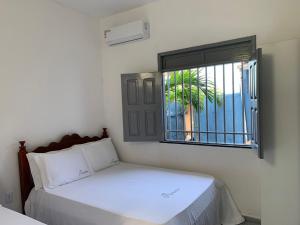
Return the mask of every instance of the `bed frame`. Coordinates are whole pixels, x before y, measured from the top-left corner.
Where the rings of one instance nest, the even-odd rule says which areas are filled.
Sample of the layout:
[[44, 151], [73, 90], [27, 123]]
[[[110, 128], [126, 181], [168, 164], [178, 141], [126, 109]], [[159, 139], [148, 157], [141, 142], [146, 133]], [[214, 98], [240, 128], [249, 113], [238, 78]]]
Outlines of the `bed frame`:
[[65, 149], [77, 144], [82, 144], [97, 141], [108, 137], [107, 128], [103, 128], [102, 135], [93, 137], [84, 136], [86, 137], [80, 137], [78, 134], [66, 135], [58, 142], [53, 142], [46, 146], [42, 146], [38, 147], [32, 151], [26, 151], [25, 141], [19, 141], [20, 145], [18, 154], [19, 164], [20, 185], [21, 189], [21, 197], [23, 214], [25, 212], [24, 209], [25, 203], [34, 185], [29, 165], [26, 155], [28, 152], [43, 153]]

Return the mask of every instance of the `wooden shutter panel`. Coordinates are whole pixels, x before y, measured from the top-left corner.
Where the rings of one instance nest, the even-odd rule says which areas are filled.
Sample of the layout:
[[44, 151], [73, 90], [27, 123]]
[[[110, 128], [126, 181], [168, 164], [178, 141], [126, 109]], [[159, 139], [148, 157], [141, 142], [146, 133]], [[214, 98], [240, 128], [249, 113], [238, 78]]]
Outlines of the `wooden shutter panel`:
[[249, 82], [251, 105], [251, 131], [252, 135], [251, 140], [251, 144], [253, 149], [257, 150], [258, 157], [262, 159], [263, 157], [263, 151], [261, 141], [261, 135], [260, 122], [261, 118], [260, 107], [260, 85], [261, 67], [262, 53], [261, 49], [257, 49], [256, 56], [255, 54], [255, 59], [249, 62]]
[[121, 74], [122, 92], [123, 116], [123, 134], [125, 142], [158, 141], [160, 141], [162, 136], [162, 127], [161, 116], [162, 112], [161, 97], [162, 75], [159, 73], [139, 73], [134, 74]]

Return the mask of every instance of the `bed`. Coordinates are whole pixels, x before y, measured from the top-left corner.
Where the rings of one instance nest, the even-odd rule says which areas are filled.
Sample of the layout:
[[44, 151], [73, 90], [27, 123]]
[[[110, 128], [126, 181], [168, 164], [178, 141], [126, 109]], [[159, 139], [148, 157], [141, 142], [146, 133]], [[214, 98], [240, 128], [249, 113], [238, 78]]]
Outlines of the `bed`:
[[28, 217], [18, 213], [12, 210], [5, 208], [0, 205], [0, 212], [1, 224], [10, 225], [46, 225]]
[[[204, 174], [153, 167], [122, 162], [99, 171], [91, 176], [58, 187], [50, 190], [34, 189], [26, 156], [27, 152], [25, 147], [25, 143], [21, 142], [19, 154], [22, 200], [25, 214], [49, 225], [220, 225], [233, 225], [241, 223], [243, 219], [224, 184], [211, 176]], [[105, 129], [100, 137], [86, 137], [82, 138], [77, 134], [64, 137], [60, 142], [37, 148], [34, 152], [46, 152], [65, 149], [73, 145], [97, 141], [109, 137]]]

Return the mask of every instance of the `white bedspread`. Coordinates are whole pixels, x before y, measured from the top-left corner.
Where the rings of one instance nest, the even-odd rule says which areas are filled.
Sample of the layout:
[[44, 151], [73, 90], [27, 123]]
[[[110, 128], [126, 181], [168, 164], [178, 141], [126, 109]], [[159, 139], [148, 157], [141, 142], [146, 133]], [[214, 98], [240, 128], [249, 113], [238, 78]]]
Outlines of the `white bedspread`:
[[243, 218], [240, 214], [225, 187], [210, 176], [202, 174], [156, 168], [125, 163], [120, 164], [101, 171], [92, 176], [57, 188], [53, 190], [46, 190], [32, 191], [26, 203], [26, 214], [50, 225], [169, 225], [217, 225], [221, 223], [224, 225], [233, 225], [243, 222]]

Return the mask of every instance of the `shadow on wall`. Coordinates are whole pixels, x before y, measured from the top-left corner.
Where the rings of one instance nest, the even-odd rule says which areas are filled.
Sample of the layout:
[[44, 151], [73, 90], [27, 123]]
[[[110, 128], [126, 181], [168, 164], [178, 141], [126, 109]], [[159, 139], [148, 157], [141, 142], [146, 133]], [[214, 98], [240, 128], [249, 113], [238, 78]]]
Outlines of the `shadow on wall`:
[[275, 149], [274, 140], [275, 136], [274, 132], [276, 128], [275, 117], [275, 109], [274, 86], [274, 79], [273, 74], [274, 63], [272, 55], [263, 55], [262, 71], [261, 82], [261, 97], [262, 104], [261, 108], [262, 124], [262, 141], [264, 152], [264, 158], [268, 163], [273, 164], [274, 162], [274, 147]]
[[[6, 145], [4, 149], [5, 149], [2, 153], [1, 157], [2, 157], [6, 160], [2, 160], [1, 168], [0, 181], [0, 204], [5, 207], [11, 209], [15, 210], [20, 212], [21, 207], [20, 200], [19, 176], [18, 167], [18, 154], [17, 156], [18, 148], [18, 143], [17, 141], [10, 144]], [[12, 181], [14, 181], [14, 185], [11, 184]], [[12, 195], [10, 196], [6, 196], [7, 194]]]

